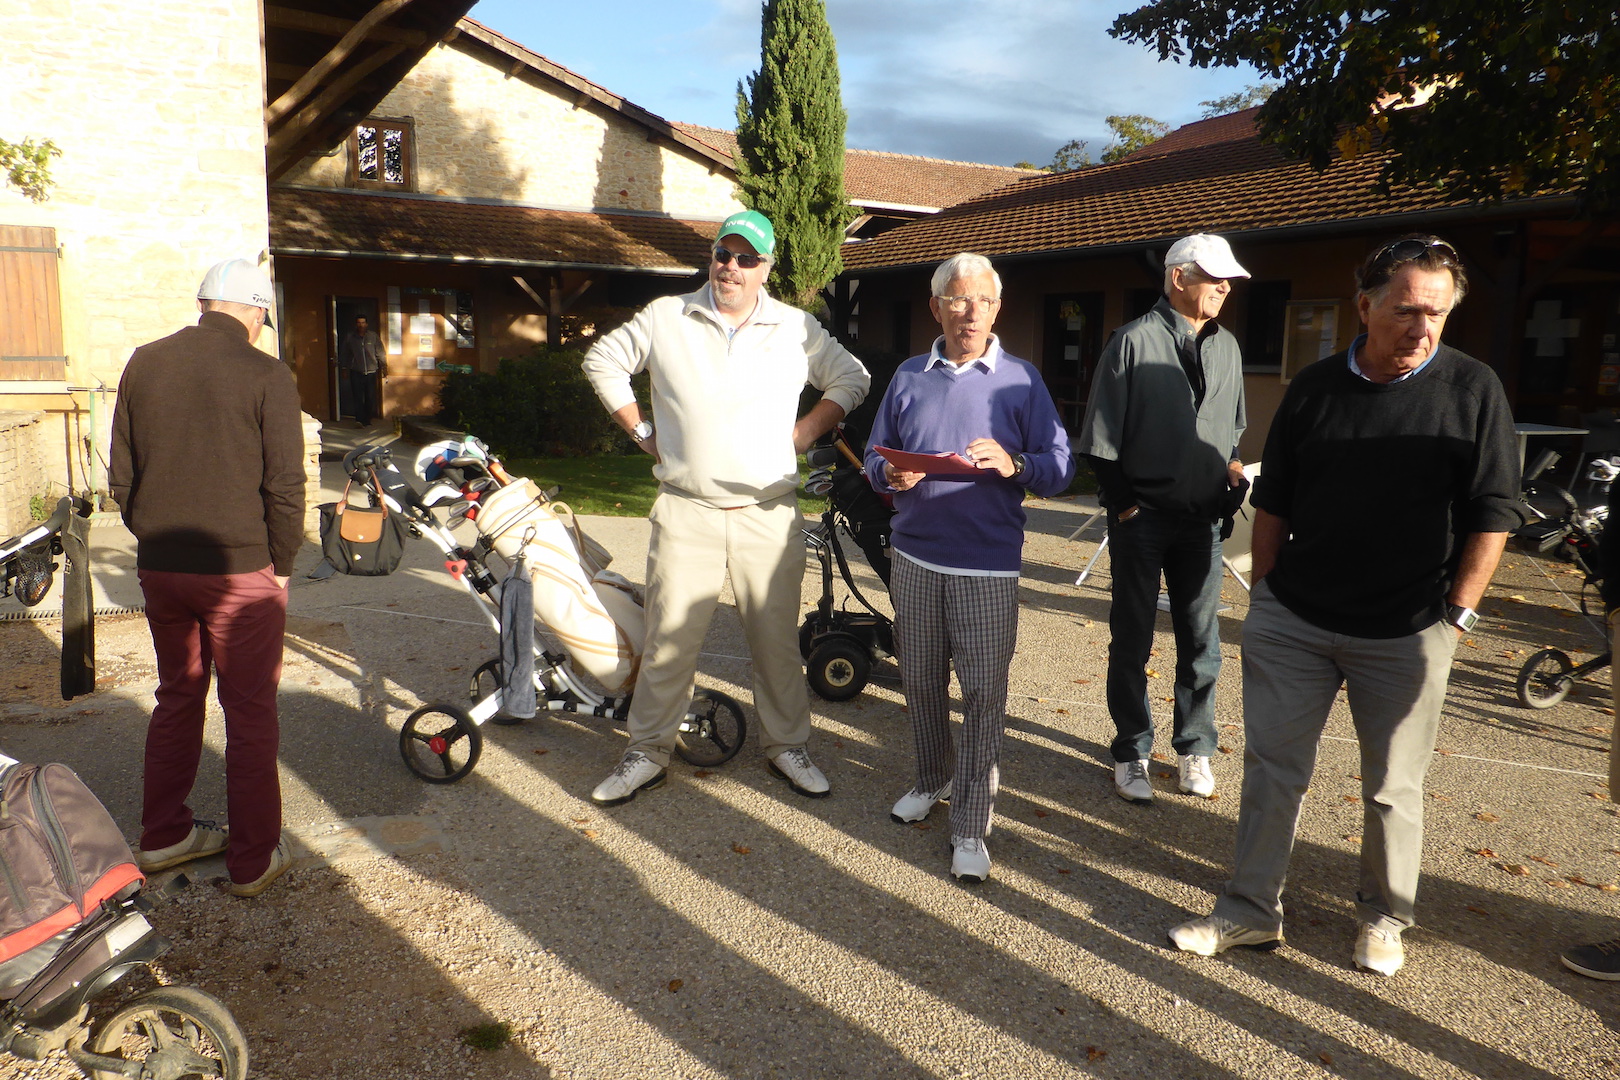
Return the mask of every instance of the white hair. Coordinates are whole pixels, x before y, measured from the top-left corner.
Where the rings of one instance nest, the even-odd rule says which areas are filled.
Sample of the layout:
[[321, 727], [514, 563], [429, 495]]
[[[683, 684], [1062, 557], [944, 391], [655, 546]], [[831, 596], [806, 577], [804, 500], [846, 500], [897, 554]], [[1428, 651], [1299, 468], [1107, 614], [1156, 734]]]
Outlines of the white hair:
[[970, 252], [963, 252], [952, 256], [937, 267], [931, 278], [931, 296], [938, 297], [946, 295], [945, 291], [953, 280], [987, 273], [993, 281], [995, 298], [1000, 298], [1002, 291], [1002, 283], [1000, 277], [986, 257]]
[[1195, 261], [1166, 265], [1163, 280], [1163, 294], [1169, 296], [1172, 290], [1173, 282], [1172, 276], [1174, 271], [1178, 269], [1182, 270], [1184, 275], [1189, 271], [1195, 271], [1202, 274]]

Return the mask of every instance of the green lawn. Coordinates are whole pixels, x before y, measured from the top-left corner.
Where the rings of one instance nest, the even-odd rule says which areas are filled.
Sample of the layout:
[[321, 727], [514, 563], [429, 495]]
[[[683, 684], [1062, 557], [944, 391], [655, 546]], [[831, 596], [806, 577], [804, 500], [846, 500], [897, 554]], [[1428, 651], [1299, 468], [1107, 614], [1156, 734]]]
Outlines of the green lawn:
[[[577, 513], [610, 516], [646, 517], [658, 489], [652, 474], [652, 459], [644, 454], [564, 458], [510, 459], [503, 462], [510, 474], [531, 478], [543, 489], [561, 487], [557, 498], [573, 507]], [[1083, 464], [1069, 494], [1095, 492], [1095, 480]], [[819, 515], [826, 505], [825, 498], [807, 496], [801, 487], [799, 494], [801, 509], [807, 515]], [[799, 460], [801, 477], [808, 471], [801, 456]]]

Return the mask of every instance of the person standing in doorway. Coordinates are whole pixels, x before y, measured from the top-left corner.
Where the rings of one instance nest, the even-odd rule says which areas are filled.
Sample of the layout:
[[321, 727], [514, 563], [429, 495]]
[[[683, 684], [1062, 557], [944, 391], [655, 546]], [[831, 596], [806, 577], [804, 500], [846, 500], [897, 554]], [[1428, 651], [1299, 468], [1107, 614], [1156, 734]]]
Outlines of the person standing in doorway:
[[378, 374], [384, 364], [384, 350], [379, 335], [369, 328], [367, 317], [360, 316], [355, 319], [353, 330], [343, 338], [340, 347], [340, 365], [347, 373], [351, 394], [351, 405], [355, 419], [361, 427], [369, 427], [377, 413], [377, 388]]

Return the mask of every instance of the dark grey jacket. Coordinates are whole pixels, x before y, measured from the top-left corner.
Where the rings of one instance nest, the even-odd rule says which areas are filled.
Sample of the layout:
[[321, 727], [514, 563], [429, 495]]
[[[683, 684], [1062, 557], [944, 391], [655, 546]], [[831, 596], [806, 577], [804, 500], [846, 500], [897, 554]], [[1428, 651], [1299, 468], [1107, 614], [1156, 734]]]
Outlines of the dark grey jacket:
[[[1116, 464], [1128, 491], [1104, 491], [1111, 509], [1119, 511], [1134, 503], [1158, 511], [1216, 518], [1223, 513], [1229, 485], [1227, 469], [1247, 424], [1240, 349], [1234, 336], [1211, 320], [1195, 338], [1190, 325], [1163, 297], [1149, 313], [1119, 329], [1104, 348], [1093, 379], [1082, 430], [1075, 444], [1075, 452]], [[1203, 391], [1200, 399], [1181, 359], [1184, 349], [1202, 377]]]

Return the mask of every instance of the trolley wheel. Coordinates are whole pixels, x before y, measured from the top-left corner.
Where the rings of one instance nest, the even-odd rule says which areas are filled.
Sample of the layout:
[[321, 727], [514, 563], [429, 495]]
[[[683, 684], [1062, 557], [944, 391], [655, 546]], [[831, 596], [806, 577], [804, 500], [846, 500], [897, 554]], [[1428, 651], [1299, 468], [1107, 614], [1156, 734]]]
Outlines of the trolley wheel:
[[408, 768], [425, 782], [443, 784], [457, 781], [472, 771], [481, 753], [483, 736], [466, 711], [451, 705], [435, 704], [422, 707], [411, 714], [400, 732], [399, 749]]
[[816, 633], [816, 614], [812, 613], [806, 617], [799, 630], [798, 639], [801, 659], [808, 661], [812, 651], [812, 643]]
[[853, 637], [839, 635], [818, 644], [812, 652], [807, 665], [807, 676], [810, 687], [822, 698], [829, 701], [845, 701], [857, 696], [867, 683], [871, 667], [871, 655], [869, 649]]
[[1569, 674], [1574, 666], [1569, 656], [1560, 650], [1549, 648], [1537, 652], [1529, 657], [1521, 669], [1516, 684], [1517, 698], [1525, 707], [1536, 709], [1548, 709], [1564, 700], [1573, 689], [1575, 681]]
[[[469, 697], [472, 705], [476, 705], [504, 686], [501, 661], [497, 658], [492, 658], [480, 665], [472, 675], [469, 688]], [[489, 717], [488, 723], [504, 726], [513, 726], [522, 724], [525, 719], [510, 715], [501, 710]]]
[[695, 692], [692, 703], [679, 729], [675, 748], [678, 755], [689, 764], [701, 767], [721, 765], [735, 757], [743, 745], [747, 732], [747, 724], [742, 708], [736, 700], [725, 694], [714, 690], [702, 689]]
[[[141, 1065], [140, 1075], [158, 1077], [217, 1077], [223, 1080], [245, 1080], [249, 1054], [243, 1032], [224, 1004], [203, 991], [187, 986], [163, 986], [134, 998], [97, 1028], [88, 1048], [94, 1053]], [[124, 1080], [124, 1072], [93, 1068], [90, 1074], [98, 1080]]]

